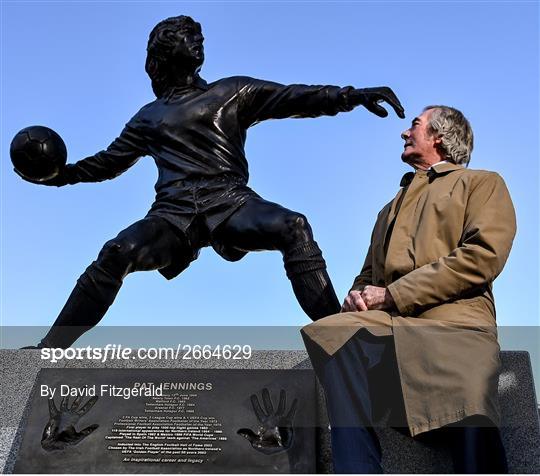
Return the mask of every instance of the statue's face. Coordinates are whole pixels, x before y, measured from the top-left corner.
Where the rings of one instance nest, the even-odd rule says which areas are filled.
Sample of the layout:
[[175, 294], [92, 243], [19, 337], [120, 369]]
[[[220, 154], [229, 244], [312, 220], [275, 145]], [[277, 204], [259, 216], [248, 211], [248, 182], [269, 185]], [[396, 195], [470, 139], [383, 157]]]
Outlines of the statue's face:
[[204, 48], [203, 44], [204, 40], [201, 29], [201, 25], [195, 21], [194, 23], [180, 30], [176, 34], [176, 38], [177, 42], [172, 52], [173, 59], [183, 63], [192, 65], [195, 69], [201, 66], [204, 60]]

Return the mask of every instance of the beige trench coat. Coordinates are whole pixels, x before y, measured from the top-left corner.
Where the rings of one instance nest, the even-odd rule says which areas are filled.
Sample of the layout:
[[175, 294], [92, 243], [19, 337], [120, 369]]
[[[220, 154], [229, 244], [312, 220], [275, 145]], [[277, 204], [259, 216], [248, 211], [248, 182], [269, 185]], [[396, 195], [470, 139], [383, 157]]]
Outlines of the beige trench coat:
[[492, 282], [502, 270], [509, 254], [516, 229], [514, 208], [505, 183], [499, 175], [492, 172], [466, 169], [452, 163], [439, 163], [428, 172], [422, 171], [410, 172], [403, 177], [400, 190], [394, 200], [385, 206], [378, 215], [365, 263], [359, 276], [354, 281], [352, 289], [360, 290], [366, 285], [388, 287], [399, 311], [391, 314], [381, 311], [350, 312], [329, 316], [303, 328], [302, 333], [331, 355], [361, 328], [366, 328], [374, 335], [393, 335], [408, 426], [412, 436], [478, 414], [487, 416], [496, 424], [500, 423], [497, 398], [498, 376], [500, 366]]

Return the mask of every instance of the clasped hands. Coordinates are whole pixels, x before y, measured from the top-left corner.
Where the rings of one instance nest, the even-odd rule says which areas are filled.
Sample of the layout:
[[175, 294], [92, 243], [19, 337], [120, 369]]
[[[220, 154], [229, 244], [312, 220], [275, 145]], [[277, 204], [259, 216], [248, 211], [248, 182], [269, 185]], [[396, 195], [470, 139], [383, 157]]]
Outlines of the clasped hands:
[[361, 291], [351, 290], [345, 299], [340, 312], [349, 312], [373, 310], [390, 310], [395, 308], [395, 303], [391, 294], [387, 288], [367, 285]]

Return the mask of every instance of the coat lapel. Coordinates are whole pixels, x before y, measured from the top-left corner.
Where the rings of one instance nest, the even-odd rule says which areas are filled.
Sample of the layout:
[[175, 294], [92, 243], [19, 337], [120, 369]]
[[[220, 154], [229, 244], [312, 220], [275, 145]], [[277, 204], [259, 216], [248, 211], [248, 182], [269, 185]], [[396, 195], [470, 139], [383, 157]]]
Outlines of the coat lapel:
[[400, 189], [392, 202], [389, 213], [387, 217], [384, 231], [383, 242], [383, 250], [385, 250], [385, 255], [391, 235], [391, 232], [393, 228], [393, 225], [407, 189], [411, 182], [414, 177], [414, 172], [407, 172], [402, 178], [400, 184]]

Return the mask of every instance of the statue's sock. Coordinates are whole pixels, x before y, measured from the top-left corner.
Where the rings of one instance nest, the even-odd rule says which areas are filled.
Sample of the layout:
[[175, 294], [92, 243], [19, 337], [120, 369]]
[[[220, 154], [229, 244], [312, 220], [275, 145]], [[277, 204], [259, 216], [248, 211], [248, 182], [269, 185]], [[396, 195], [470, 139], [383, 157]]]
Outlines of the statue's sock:
[[326, 264], [315, 240], [298, 246], [284, 252], [284, 263], [287, 275], [291, 282], [296, 297], [304, 312], [314, 321], [326, 316], [340, 312], [340, 305], [330, 279], [326, 270]]
[[122, 284], [122, 280], [114, 276], [97, 262], [93, 262], [81, 276], [56, 320], [48, 333], [39, 345], [43, 347], [66, 348], [72, 345], [80, 336], [99, 322], [114, 300]]

